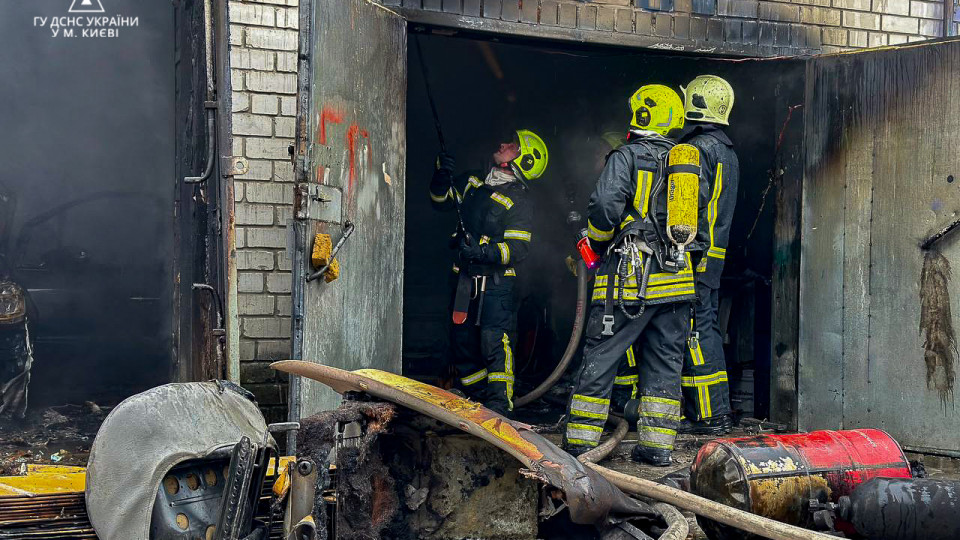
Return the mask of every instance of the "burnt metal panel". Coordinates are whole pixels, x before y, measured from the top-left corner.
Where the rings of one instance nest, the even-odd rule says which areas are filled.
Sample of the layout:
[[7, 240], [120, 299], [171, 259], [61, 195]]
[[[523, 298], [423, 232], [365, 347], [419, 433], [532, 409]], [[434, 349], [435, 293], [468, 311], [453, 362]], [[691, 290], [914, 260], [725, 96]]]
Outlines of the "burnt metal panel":
[[[301, 42], [302, 66], [309, 67], [301, 78], [298, 105], [297, 179], [302, 184], [321, 184], [342, 194], [340, 216], [327, 216], [325, 221], [300, 218], [295, 225], [296, 239], [293, 276], [294, 306], [293, 323], [294, 355], [305, 360], [348, 369], [371, 367], [399, 373], [401, 356], [404, 197], [405, 179], [406, 21], [389, 9], [365, 0], [342, 0], [335, 2], [309, 2], [310, 23], [307, 35]], [[314, 233], [329, 233], [336, 241], [341, 235], [341, 224], [349, 220], [355, 224], [356, 231], [339, 252], [340, 278], [333, 282], [305, 282], [304, 276], [312, 272], [309, 263]], [[336, 407], [340, 397], [322, 385], [308, 381], [291, 385], [291, 419]]]
[[[934, 288], [921, 287], [925, 254], [919, 245], [923, 238], [955, 219], [960, 207], [958, 184], [949, 181], [960, 171], [960, 115], [929, 113], [931, 104], [947, 103], [960, 92], [960, 40], [950, 39], [917, 46], [822, 57], [809, 61], [806, 78], [806, 160], [803, 199], [800, 343], [798, 386], [799, 425], [800, 429], [878, 427], [887, 430], [903, 444], [945, 450], [960, 450], [960, 416], [954, 404], [955, 347], [929, 351], [924, 347], [928, 331], [947, 333], [959, 323], [956, 311], [949, 315], [950, 295], [958, 290], [942, 267], [932, 270], [942, 286]], [[960, 237], [947, 237], [937, 245], [939, 261], [956, 264], [960, 259]], [[922, 305], [928, 310], [921, 325]], [[942, 308], [929, 312], [931, 304]]]

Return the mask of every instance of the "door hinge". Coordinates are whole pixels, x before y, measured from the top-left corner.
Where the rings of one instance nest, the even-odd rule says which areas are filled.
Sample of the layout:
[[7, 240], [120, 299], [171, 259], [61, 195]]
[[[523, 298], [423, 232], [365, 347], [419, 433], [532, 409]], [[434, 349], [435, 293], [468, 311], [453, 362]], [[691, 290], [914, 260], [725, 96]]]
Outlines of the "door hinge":
[[340, 189], [334, 187], [316, 184], [297, 184], [295, 192], [295, 218], [301, 220], [307, 219], [333, 223], [342, 223], [342, 193]]

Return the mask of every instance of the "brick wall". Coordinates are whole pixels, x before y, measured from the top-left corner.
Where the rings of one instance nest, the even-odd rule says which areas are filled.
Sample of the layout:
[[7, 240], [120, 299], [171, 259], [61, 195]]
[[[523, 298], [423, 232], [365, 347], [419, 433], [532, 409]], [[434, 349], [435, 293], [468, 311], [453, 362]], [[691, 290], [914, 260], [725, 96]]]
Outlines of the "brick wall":
[[234, 154], [248, 159], [249, 173], [236, 177], [236, 200], [238, 295], [241, 337], [240, 348], [241, 383], [254, 393], [271, 422], [284, 419], [285, 387], [268, 365], [271, 360], [288, 358], [290, 353], [291, 263], [287, 254], [287, 221], [291, 219], [293, 196], [293, 167], [287, 150], [294, 138], [298, 27], [297, 0], [244, 0], [229, 2], [232, 81], [233, 140]]
[[889, 45], [940, 37], [942, 33], [943, 2], [915, 0], [546, 0], [379, 0], [416, 22], [464, 27], [477, 30], [502, 31], [564, 39], [564, 29], [577, 32], [568, 39], [681, 50], [703, 50], [762, 56], [816, 52], [832, 52], [846, 49]]

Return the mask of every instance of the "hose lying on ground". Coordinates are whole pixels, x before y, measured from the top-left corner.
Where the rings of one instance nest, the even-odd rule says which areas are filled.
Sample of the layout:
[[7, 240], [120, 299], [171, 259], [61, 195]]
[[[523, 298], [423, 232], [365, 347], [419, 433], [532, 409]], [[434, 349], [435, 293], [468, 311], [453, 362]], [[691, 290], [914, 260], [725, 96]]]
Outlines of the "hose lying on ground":
[[585, 463], [625, 492], [662, 501], [718, 522], [773, 540], [836, 540], [833, 536], [786, 524], [741, 510], [674, 488], [625, 474], [591, 463]]
[[587, 305], [587, 290], [588, 272], [585, 264], [581, 258], [577, 263], [577, 300], [575, 318], [569, 341], [562, 357], [555, 369], [542, 383], [529, 393], [514, 400], [514, 406], [519, 407], [530, 403], [539, 398], [550, 389], [565, 372], [577, 351], [583, 331]]
[[[608, 422], [617, 424], [612, 435], [595, 448], [580, 455], [577, 459], [585, 464], [595, 463], [607, 457], [618, 445], [629, 431], [629, 423], [620, 416], [609, 415]], [[675, 507], [665, 503], [657, 503], [652, 506], [662, 515], [669, 527], [660, 535], [659, 540], [684, 540], [689, 534], [689, 525], [685, 517]]]

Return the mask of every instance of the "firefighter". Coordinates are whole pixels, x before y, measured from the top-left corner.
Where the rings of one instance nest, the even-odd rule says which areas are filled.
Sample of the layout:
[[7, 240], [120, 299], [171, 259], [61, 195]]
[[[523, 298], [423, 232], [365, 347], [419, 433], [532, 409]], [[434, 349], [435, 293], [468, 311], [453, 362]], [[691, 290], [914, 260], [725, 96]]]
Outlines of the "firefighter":
[[718, 293], [736, 200], [739, 175], [739, 163], [731, 141], [724, 131], [734, 102], [734, 94], [731, 86], [726, 80], [714, 75], [697, 76], [684, 90], [686, 125], [678, 141], [696, 146], [701, 154], [702, 188], [709, 196], [705, 224], [700, 227], [698, 240], [708, 247], [697, 265], [696, 271], [698, 294], [694, 319], [690, 324], [696, 326], [685, 360], [682, 381], [684, 401], [684, 417], [679, 431], [683, 433], [719, 435], [729, 432], [732, 426], [730, 401], [723, 347], [718, 321]]
[[[514, 377], [513, 344], [515, 340], [517, 307], [514, 297], [516, 267], [527, 255], [532, 237], [532, 211], [528, 183], [542, 177], [548, 162], [548, 150], [542, 139], [531, 130], [516, 130], [514, 140], [501, 144], [493, 156], [494, 166], [484, 175], [478, 171], [454, 175], [455, 163], [453, 157], [442, 152], [437, 158], [437, 167], [430, 185], [430, 196], [437, 209], [458, 209], [461, 225], [455, 237], [457, 259], [453, 266], [458, 284], [453, 302], [454, 322], [451, 333], [452, 358], [464, 393], [500, 414], [507, 415], [512, 411]], [[456, 315], [466, 311], [466, 316], [459, 320]]]
[[[682, 100], [671, 88], [657, 84], [643, 86], [629, 99], [632, 115], [627, 142], [609, 154], [588, 206], [588, 238], [595, 252], [604, 256], [595, 278], [591, 309], [587, 323], [584, 356], [569, 403], [563, 443], [568, 452], [578, 455], [598, 445], [610, 407], [613, 388], [623, 358], [630, 350], [639, 370], [638, 397], [640, 404], [637, 445], [632, 451], [633, 459], [658, 466], [668, 466], [681, 413], [680, 377], [689, 329], [690, 309], [696, 294], [691, 256], [667, 241], [666, 159], [673, 146], [666, 134], [683, 127]], [[696, 226], [698, 208], [693, 210], [692, 220]]]

